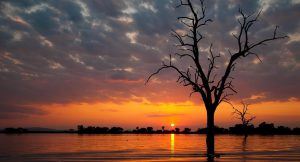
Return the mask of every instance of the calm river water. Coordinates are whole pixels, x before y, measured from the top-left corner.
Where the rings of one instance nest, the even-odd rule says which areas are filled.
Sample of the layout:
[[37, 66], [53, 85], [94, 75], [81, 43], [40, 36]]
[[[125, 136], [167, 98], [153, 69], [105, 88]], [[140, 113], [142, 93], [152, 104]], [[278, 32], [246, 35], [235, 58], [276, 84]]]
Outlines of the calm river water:
[[[205, 135], [180, 135], [176, 134], [152, 135], [138, 135], [132, 134], [110, 135], [88, 135], [66, 134], [32, 134], [12, 135], [0, 134], [0, 161], [91, 161], [205, 161]], [[216, 152], [222, 155], [215, 161], [300, 161], [300, 136], [287, 135], [277, 136], [249, 136], [245, 142], [243, 136], [225, 135], [216, 135]]]

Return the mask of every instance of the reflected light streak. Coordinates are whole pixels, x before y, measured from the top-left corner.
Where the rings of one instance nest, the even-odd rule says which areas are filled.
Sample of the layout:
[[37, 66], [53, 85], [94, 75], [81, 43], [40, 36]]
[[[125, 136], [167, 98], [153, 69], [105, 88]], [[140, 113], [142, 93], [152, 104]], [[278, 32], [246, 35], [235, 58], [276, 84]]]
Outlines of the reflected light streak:
[[170, 138], [171, 142], [170, 140], [170, 146], [171, 154], [174, 154], [175, 140], [175, 134], [170, 134]]

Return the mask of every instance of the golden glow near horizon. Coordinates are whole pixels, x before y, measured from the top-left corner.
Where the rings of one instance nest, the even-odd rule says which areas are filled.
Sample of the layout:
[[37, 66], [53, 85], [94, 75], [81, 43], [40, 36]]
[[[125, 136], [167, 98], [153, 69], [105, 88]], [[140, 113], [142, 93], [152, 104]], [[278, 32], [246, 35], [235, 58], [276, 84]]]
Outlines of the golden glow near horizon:
[[170, 124], [172, 128], [176, 125], [173, 123]]
[[[187, 102], [171, 103], [130, 102], [118, 103], [84, 103], [41, 105], [37, 105], [49, 113], [42, 115], [32, 115], [29, 117], [16, 120], [4, 120], [0, 121], [0, 126], [5, 127], [12, 126], [33, 127], [68, 128], [76, 128], [78, 124], [98, 126], [120, 126], [126, 129], [133, 129], [137, 127], [144, 127], [151, 126], [155, 129], [161, 129], [162, 126], [171, 126], [170, 128], [166, 127], [166, 129], [173, 129], [175, 126], [182, 129], [186, 127], [194, 129], [205, 127], [206, 121], [206, 112], [203, 105], [196, 105], [188, 100]], [[289, 101], [285, 102], [263, 102], [256, 104], [249, 105], [249, 112], [255, 116], [254, 124], [256, 125], [263, 121], [276, 123], [274, 125], [284, 125], [292, 127], [299, 127], [300, 117], [299, 101]], [[216, 125], [224, 127], [231, 126], [239, 122], [239, 121], [232, 116], [232, 108], [227, 104], [221, 104], [216, 111], [215, 121]], [[170, 125], [174, 123], [174, 127]]]

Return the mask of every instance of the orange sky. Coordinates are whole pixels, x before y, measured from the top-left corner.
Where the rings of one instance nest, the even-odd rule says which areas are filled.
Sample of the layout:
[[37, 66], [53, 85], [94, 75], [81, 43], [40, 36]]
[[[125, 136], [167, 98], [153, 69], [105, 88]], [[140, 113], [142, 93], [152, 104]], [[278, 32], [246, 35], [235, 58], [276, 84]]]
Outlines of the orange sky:
[[[1, 126], [17, 126], [61, 128], [76, 128], [77, 124], [104, 126], [120, 126], [128, 129], [132, 129], [138, 126], [140, 127], [153, 126], [156, 130], [162, 126], [169, 128], [171, 123], [175, 123], [176, 127], [182, 128], [186, 127], [190, 127], [194, 129], [204, 127], [206, 122], [206, 117], [204, 107], [201, 105], [196, 105], [189, 101], [178, 103], [163, 103], [153, 104], [144, 100], [143, 102], [127, 102], [119, 104], [113, 103], [97, 103], [89, 104], [85, 103], [79, 104], [66, 104], [40, 105], [40, 107], [50, 112], [45, 115], [31, 115], [30, 117], [17, 120], [9, 120], [1, 121]], [[299, 101], [290, 101], [286, 102], [265, 102], [254, 104], [249, 106], [249, 112], [257, 117], [256, 118], [253, 124], [258, 124], [263, 121], [273, 122], [277, 125], [287, 125], [292, 127], [299, 126], [295, 123], [300, 123], [300, 110], [298, 106], [300, 103]], [[232, 108], [227, 104], [221, 104], [216, 113], [216, 125], [227, 127], [239, 122], [232, 115]]]

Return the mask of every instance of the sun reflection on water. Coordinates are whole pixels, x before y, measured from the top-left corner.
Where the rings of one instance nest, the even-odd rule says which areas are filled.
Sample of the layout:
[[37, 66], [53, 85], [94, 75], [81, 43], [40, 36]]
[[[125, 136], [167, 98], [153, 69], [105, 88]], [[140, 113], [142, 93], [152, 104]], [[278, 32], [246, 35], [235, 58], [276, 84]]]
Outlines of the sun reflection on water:
[[174, 154], [175, 140], [175, 134], [170, 134], [170, 138], [171, 142], [170, 140], [170, 146], [171, 154]]

